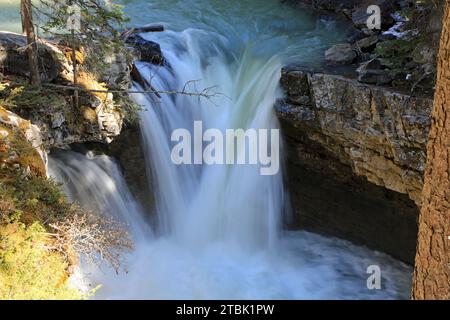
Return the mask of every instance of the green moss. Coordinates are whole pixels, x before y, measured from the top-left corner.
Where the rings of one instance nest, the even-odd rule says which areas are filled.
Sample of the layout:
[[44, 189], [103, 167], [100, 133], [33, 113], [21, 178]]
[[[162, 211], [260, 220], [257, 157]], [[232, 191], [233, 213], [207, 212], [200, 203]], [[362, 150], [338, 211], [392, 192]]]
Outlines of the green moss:
[[74, 213], [77, 208], [73, 205], [68, 203], [58, 184], [43, 177], [32, 175], [25, 176], [18, 170], [4, 168], [0, 175], [0, 299], [83, 299], [88, 297], [68, 285], [68, 271], [69, 263], [66, 255], [59, 251], [52, 250], [51, 240], [47, 235], [46, 226], [67, 216]]
[[23, 174], [20, 170], [16, 169], [2, 168], [0, 175], [0, 299], [83, 299], [88, 297], [69, 285], [68, 280], [68, 275], [69, 260], [67, 255], [58, 250], [52, 250], [52, 239], [47, 236], [47, 226], [73, 213], [78, 208], [67, 202], [57, 183], [43, 177]]
[[18, 170], [4, 168], [0, 174], [0, 201], [9, 202], [14, 209], [23, 212], [22, 217], [22, 221], [29, 223], [35, 221], [51, 223], [53, 221], [58, 221], [75, 212], [77, 208], [74, 204], [69, 203], [60, 188], [60, 185], [43, 177], [32, 175], [25, 176]]
[[57, 91], [43, 87], [35, 87], [30, 85], [27, 80], [16, 76], [7, 86], [4, 82], [0, 88], [0, 105], [9, 110], [14, 112], [19, 110], [20, 111], [26, 109], [32, 109], [37, 110], [44, 107], [47, 110], [58, 109], [62, 109], [67, 103], [66, 97]]
[[70, 286], [67, 280], [67, 263], [61, 255], [48, 249], [49, 245], [49, 241], [46, 236], [45, 229], [40, 223], [36, 222], [28, 226], [18, 221], [14, 220], [9, 223], [3, 223], [0, 227], [0, 299], [84, 299], [89, 296], [81, 294], [77, 289]]

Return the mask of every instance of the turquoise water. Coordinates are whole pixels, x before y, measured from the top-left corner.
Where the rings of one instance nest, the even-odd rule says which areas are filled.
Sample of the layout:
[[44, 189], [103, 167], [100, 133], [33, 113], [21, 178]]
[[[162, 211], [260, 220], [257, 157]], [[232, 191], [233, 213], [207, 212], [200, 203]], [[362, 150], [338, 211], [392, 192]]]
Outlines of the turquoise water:
[[[343, 38], [345, 26], [338, 22], [320, 17], [305, 9], [293, 9], [274, 0], [236, 1], [203, 0], [191, 1], [159, 0], [155, 1], [132, 0], [123, 2], [126, 14], [131, 17], [130, 26], [140, 26], [152, 23], [162, 23], [167, 28], [165, 32], [142, 35], [159, 43], [170, 67], [136, 63], [142, 75], [159, 90], [181, 89], [188, 81], [196, 80], [199, 88], [217, 86], [222, 95], [213, 103], [193, 97], [163, 95], [158, 101], [149, 95], [137, 94], [132, 97], [145, 108], [140, 115], [146, 166], [153, 175], [152, 183], [156, 192], [156, 212], [144, 212], [131, 194], [116, 162], [107, 156], [85, 156], [66, 151], [51, 157], [49, 166], [51, 174], [64, 183], [65, 191], [71, 199], [97, 212], [121, 218], [128, 226], [135, 245], [126, 262], [127, 273], [116, 274], [113, 270], [82, 264], [80, 287], [101, 283], [102, 287], [94, 297], [101, 299], [345, 299], [391, 299], [408, 298], [410, 286], [410, 268], [386, 255], [333, 238], [328, 238], [304, 232], [287, 232], [282, 225], [282, 216], [287, 200], [281, 172], [274, 176], [262, 176], [252, 166], [175, 166], [170, 159], [170, 134], [176, 128], [190, 128], [194, 120], [201, 120], [207, 128], [279, 128], [273, 108], [274, 101], [282, 94], [279, 85], [281, 66], [291, 62], [312, 65], [322, 64], [324, 50]], [[366, 281], [370, 264], [381, 267], [382, 286], [381, 290], [368, 290]], [[16, 21], [2, 10], [2, 15], [6, 16], [11, 29]], [[148, 225], [145, 216], [157, 217]]]
[[[190, 28], [208, 31], [207, 38], [211, 37], [224, 36], [229, 40], [229, 52], [235, 52], [237, 47], [245, 43], [255, 43], [255, 49], [263, 52], [282, 53], [290, 61], [301, 62], [305, 64], [315, 64], [323, 62], [323, 51], [343, 38], [345, 26], [342, 22], [338, 22], [315, 15], [312, 11], [295, 8], [282, 4], [278, 0], [238, 1], [204, 0], [192, 1], [166, 0], [147, 1], [141, 0], [119, 1], [124, 7], [125, 14], [132, 19], [128, 26], [141, 26], [146, 24], [161, 23], [169, 30], [180, 31]], [[19, 9], [20, 0], [0, 0], [0, 30], [15, 32], [21, 32], [21, 27]]]
[[344, 38], [346, 24], [319, 16], [312, 11], [305, 9], [296, 8], [283, 4], [278, 0], [264, 0], [254, 1], [250, 0], [236, 1], [207, 0], [191, 1], [165, 0], [150, 1], [136, 0], [123, 1], [126, 14], [132, 18], [130, 25], [137, 26], [153, 23], [162, 23], [167, 29], [175, 31], [182, 31], [189, 28], [203, 30], [208, 32], [205, 41], [222, 36], [229, 40], [229, 51], [234, 53], [239, 46], [255, 43], [255, 50], [273, 54], [283, 54], [286, 62], [300, 62], [306, 64], [315, 64], [323, 62], [323, 51]]
[[21, 32], [20, 9], [20, 0], [0, 0], [0, 30], [4, 31], [17, 32]]

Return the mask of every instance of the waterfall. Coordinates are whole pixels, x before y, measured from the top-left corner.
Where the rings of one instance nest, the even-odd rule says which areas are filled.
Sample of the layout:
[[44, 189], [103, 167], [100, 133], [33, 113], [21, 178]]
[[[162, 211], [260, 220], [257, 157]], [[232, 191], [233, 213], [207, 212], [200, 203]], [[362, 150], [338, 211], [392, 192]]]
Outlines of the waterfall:
[[[209, 128], [226, 129], [270, 129], [279, 128], [273, 109], [279, 82], [281, 66], [279, 59], [255, 59], [250, 55], [251, 48], [246, 48], [238, 57], [229, 57], [224, 50], [226, 43], [205, 42], [203, 31], [190, 29], [181, 33], [169, 32], [162, 44], [169, 67], [162, 68], [145, 63], [137, 64], [141, 74], [156, 88], [165, 91], [186, 87], [186, 91], [196, 92], [190, 81], [200, 79], [195, 85], [199, 90], [220, 84], [216, 89], [219, 95], [208, 98], [179, 95], [163, 95], [160, 99], [144, 94], [135, 94], [134, 99], [146, 109], [141, 114], [141, 121], [147, 165], [152, 169], [152, 176], [156, 181], [158, 226], [163, 234], [169, 234], [184, 244], [199, 246], [216, 241], [227, 241], [241, 247], [255, 248], [275, 245], [280, 230], [280, 216], [285, 202], [281, 171], [273, 176], [261, 176], [256, 165], [176, 165], [171, 162], [170, 151], [173, 145], [170, 140], [172, 131], [179, 128], [187, 128], [192, 131], [194, 121], [201, 121], [205, 130]], [[236, 152], [245, 152], [245, 146], [241, 146]]]
[[[276, 53], [285, 41], [283, 24], [254, 24], [261, 37], [254, 38], [244, 27], [240, 35], [232, 22], [222, 21], [213, 7], [208, 14], [216, 14], [215, 18], [203, 18], [190, 12], [204, 23], [201, 27], [141, 36], [158, 42], [168, 63], [164, 67], [141, 62], [137, 63], [140, 74], [158, 90], [184, 90], [193, 92], [214, 86], [219, 94], [209, 98], [176, 94], [162, 94], [160, 98], [151, 94], [133, 94], [132, 98], [144, 108], [139, 114], [146, 164], [156, 200], [154, 212], [144, 212], [130, 192], [117, 164], [108, 156], [61, 151], [51, 155], [49, 165], [52, 176], [62, 183], [69, 198], [102, 214], [111, 215], [128, 225], [135, 247], [126, 257], [126, 273], [115, 274], [113, 270], [82, 263], [81, 268], [86, 283], [103, 284], [94, 298], [175, 299], [359, 299], [408, 298], [410, 268], [386, 255], [355, 246], [345, 241], [327, 238], [302, 231], [282, 231], [283, 220], [289, 211], [287, 193], [284, 189], [282, 168], [276, 175], [260, 175], [260, 165], [245, 164], [241, 165], [175, 165], [171, 160], [171, 151], [176, 143], [170, 140], [173, 130], [185, 128], [194, 136], [194, 122], [201, 121], [204, 129], [215, 128], [222, 132], [227, 129], [278, 129], [278, 123], [273, 110], [274, 101], [281, 95], [278, 85], [283, 58]], [[309, 38], [296, 47], [288, 49], [298, 58], [320, 49], [320, 40], [313, 34], [304, 31]], [[382, 271], [383, 290], [370, 290], [366, 287], [367, 269], [371, 265], [379, 265]], [[203, 28], [206, 24], [215, 24], [226, 31], [218, 32], [213, 28]], [[272, 30], [281, 34], [272, 38], [264, 33]], [[256, 13], [267, 19], [268, 9]], [[245, 147], [238, 145], [234, 151], [244, 153]], [[278, 6], [277, 2], [265, 1], [264, 5]], [[202, 7], [207, 6], [212, 1], [202, 1]], [[180, 7], [188, 2], [182, 1], [175, 4]], [[133, 89], [143, 89], [136, 82]], [[216, 6], [225, 5], [220, 0]], [[240, 7], [232, 7], [238, 13]], [[314, 24], [307, 20], [308, 27]]]
[[90, 151], [85, 155], [71, 151], [59, 151], [53, 152], [49, 160], [49, 175], [61, 183], [65, 192], [69, 196], [69, 200], [77, 202], [83, 207], [94, 211], [99, 214], [112, 217], [119, 222], [124, 223], [129, 229], [134, 241], [147, 238], [152, 236], [152, 230], [145, 220], [145, 215], [141, 207], [135, 200], [128, 188], [119, 168], [112, 158], [105, 155], [100, 155], [94, 156]]
[[[202, 79], [194, 84], [199, 88], [219, 84], [219, 96], [210, 99], [180, 95], [162, 95], [161, 99], [147, 94], [134, 94], [133, 98], [146, 108], [140, 114], [142, 135], [147, 164], [156, 195], [156, 212], [144, 212], [131, 194], [115, 161], [106, 155], [81, 154], [69, 151], [60, 151], [50, 157], [51, 175], [63, 183], [66, 192], [71, 199], [102, 214], [111, 215], [128, 225], [136, 248], [126, 256], [127, 273], [116, 274], [111, 269], [82, 264], [82, 270], [87, 283], [101, 283], [103, 288], [98, 291], [96, 298], [220, 299], [233, 298], [254, 299], [291, 298], [408, 298], [409, 268], [387, 256], [354, 246], [344, 241], [326, 238], [304, 232], [281, 232], [282, 216], [287, 202], [282, 180], [282, 172], [271, 176], [262, 176], [256, 165], [176, 165], [171, 162], [171, 132], [178, 128], [186, 128], [192, 131], [194, 121], [201, 120], [205, 128], [277, 128], [278, 124], [271, 107], [278, 94], [278, 84], [281, 66], [279, 58], [259, 56], [250, 45], [232, 56], [225, 50], [227, 39], [219, 37], [218, 43], [205, 41], [203, 31], [190, 29], [179, 33], [168, 31], [159, 40], [168, 63], [164, 68], [144, 63], [137, 64], [141, 74], [158, 90], [170, 90], [181, 88], [191, 80]], [[373, 264], [380, 265], [383, 271], [385, 290], [371, 291], [365, 287], [366, 267]], [[150, 223], [149, 216], [156, 217], [156, 223]]]

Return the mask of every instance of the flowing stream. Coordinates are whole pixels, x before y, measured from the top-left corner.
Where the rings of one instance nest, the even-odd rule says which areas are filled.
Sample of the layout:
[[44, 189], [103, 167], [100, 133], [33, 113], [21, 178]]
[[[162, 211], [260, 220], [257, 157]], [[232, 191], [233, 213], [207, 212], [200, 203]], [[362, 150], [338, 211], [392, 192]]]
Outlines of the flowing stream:
[[[101, 299], [131, 298], [142, 299], [240, 299], [381, 299], [408, 298], [411, 272], [409, 267], [383, 254], [352, 245], [348, 242], [300, 231], [283, 231], [283, 222], [289, 218], [288, 193], [283, 187], [283, 170], [272, 176], [261, 176], [257, 165], [174, 165], [171, 161], [171, 133], [178, 128], [193, 130], [194, 121], [202, 121], [203, 128], [231, 129], [235, 128], [276, 129], [279, 125], [273, 110], [274, 101], [282, 95], [279, 84], [281, 66], [293, 62], [319, 66], [323, 61], [323, 50], [343, 38], [344, 28], [339, 22], [318, 17], [304, 9], [293, 9], [274, 0], [258, 1], [229, 1], [211, 0], [189, 1], [161, 0], [152, 1], [130, 0], [124, 2], [126, 13], [132, 17], [132, 25], [163, 22], [167, 31], [141, 35], [160, 44], [169, 66], [162, 67], [138, 62], [139, 71], [157, 90], [200, 90], [214, 86], [219, 95], [208, 98], [164, 94], [160, 99], [152, 95], [134, 94], [133, 98], [145, 108], [140, 114], [146, 164], [156, 196], [155, 212], [145, 212], [132, 196], [117, 164], [109, 156], [60, 151], [51, 156], [49, 166], [51, 175], [63, 183], [68, 196], [82, 205], [107, 215], [112, 215], [128, 225], [135, 247], [126, 257], [126, 272], [118, 274], [106, 267], [100, 268], [83, 263], [78, 285], [87, 287], [103, 284], [95, 297]], [[381, 290], [369, 290], [366, 285], [367, 269], [372, 264], [381, 268]], [[237, 153], [243, 152], [242, 146], [238, 146]]]

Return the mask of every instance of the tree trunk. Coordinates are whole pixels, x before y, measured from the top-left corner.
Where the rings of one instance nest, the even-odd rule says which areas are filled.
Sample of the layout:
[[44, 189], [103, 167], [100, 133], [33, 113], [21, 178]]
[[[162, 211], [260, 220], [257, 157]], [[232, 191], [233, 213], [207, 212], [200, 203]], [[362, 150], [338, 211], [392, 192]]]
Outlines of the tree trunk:
[[425, 175], [424, 188], [422, 193], [423, 201], [419, 219], [419, 230], [412, 293], [412, 299], [450, 299], [450, 190], [450, 0], [446, 0], [442, 32], [438, 57], [437, 81], [432, 114], [432, 122], [427, 149], [427, 161]]
[[40, 80], [38, 64], [38, 50], [37, 46], [36, 37], [33, 24], [32, 11], [31, 0], [21, 0], [21, 8], [22, 26], [23, 30], [26, 34], [28, 47], [27, 48], [29, 64], [30, 72], [30, 82], [34, 85], [40, 85]]

